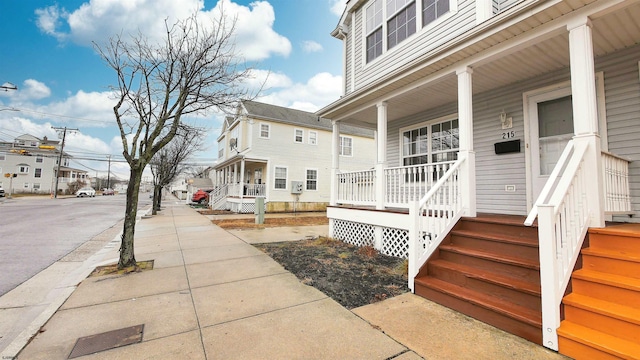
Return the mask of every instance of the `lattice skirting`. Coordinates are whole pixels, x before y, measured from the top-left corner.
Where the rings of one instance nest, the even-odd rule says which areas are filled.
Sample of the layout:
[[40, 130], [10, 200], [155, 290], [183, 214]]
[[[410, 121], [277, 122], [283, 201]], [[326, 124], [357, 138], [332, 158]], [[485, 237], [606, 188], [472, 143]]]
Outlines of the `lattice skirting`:
[[361, 247], [364, 246], [373, 246], [375, 238], [374, 230], [374, 226], [372, 225], [354, 222], [339, 220], [334, 220], [333, 231], [333, 238]]
[[382, 249], [380, 249], [380, 253], [387, 255], [402, 258], [408, 258], [408, 254], [409, 234], [408, 230], [399, 229], [395, 228], [391, 228], [383, 227], [382, 230]]
[[[375, 236], [377, 226], [362, 223], [333, 219], [333, 238], [361, 247], [366, 246], [375, 246]], [[381, 227], [382, 245], [379, 250], [382, 254], [402, 258], [408, 258], [408, 245], [409, 239], [408, 230], [393, 228]]]
[[[228, 202], [231, 211], [237, 213], [254, 213], [255, 211], [255, 203], [232, 203]], [[265, 212], [266, 210], [266, 202], [265, 204]]]

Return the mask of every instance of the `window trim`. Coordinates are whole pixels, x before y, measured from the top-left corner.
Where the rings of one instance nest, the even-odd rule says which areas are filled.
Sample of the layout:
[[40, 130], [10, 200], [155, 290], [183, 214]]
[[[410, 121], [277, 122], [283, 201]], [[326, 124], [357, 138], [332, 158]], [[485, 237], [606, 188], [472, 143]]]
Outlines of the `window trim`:
[[[319, 179], [319, 170], [316, 168], [305, 168], [305, 191], [318, 191]], [[309, 179], [308, 175], [309, 175], [308, 171], [315, 171], [315, 189], [309, 189]]]
[[[309, 130], [308, 133], [308, 144], [311, 145], [318, 145], [318, 133], [317, 131]], [[311, 134], [315, 134], [314, 142], [311, 141]]]
[[42, 178], [42, 168], [35, 168], [34, 171], [34, 178]]
[[18, 174], [28, 174], [30, 166], [27, 164], [17, 164], [16, 166], [18, 169]]
[[[258, 133], [259, 138], [264, 139], [270, 139], [271, 129], [271, 124], [260, 122], [259, 125], [259, 135]], [[267, 135], [266, 137], [262, 135], [262, 127], [264, 124], [267, 128]]]
[[[342, 135], [340, 135], [340, 138], [339, 143], [340, 141], [339, 148], [339, 156], [348, 157], [353, 157], [354, 151], [354, 138], [350, 136]], [[351, 140], [351, 154], [349, 155], [344, 155], [343, 149], [342, 138], [347, 138]]]
[[35, 158], [35, 162], [38, 163], [43, 163], [44, 158], [43, 155], [39, 154], [37, 154]]
[[[434, 124], [448, 121], [457, 120], [459, 121], [458, 113], [451, 114], [432, 119], [427, 120], [419, 123], [404, 127], [399, 129], [399, 136], [398, 134], [399, 142], [399, 162], [400, 166], [405, 166], [404, 163], [405, 156], [404, 151], [403, 140], [404, 132], [419, 129], [425, 127], [429, 127]], [[430, 148], [427, 155], [432, 156]], [[427, 163], [431, 164], [434, 162], [429, 162]], [[458, 150], [459, 153], [459, 147]]]
[[[288, 166], [278, 165], [274, 165], [273, 174], [273, 189], [276, 190], [287, 191], [289, 187], [288, 186], [288, 177], [289, 175]], [[276, 187], [277, 173], [277, 168], [281, 168], [285, 169], [286, 173], [284, 180], [285, 180], [285, 188], [278, 188]]]
[[[293, 137], [294, 143], [303, 144], [304, 142], [304, 129], [298, 128], [294, 128], [294, 135]], [[298, 136], [298, 132], [300, 132], [300, 141], [297, 140]]]

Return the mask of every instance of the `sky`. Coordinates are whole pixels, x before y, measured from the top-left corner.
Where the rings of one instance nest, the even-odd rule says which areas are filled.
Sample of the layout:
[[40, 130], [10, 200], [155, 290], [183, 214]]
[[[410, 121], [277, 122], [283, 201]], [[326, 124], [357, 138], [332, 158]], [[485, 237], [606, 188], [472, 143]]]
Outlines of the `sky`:
[[[106, 177], [109, 157], [113, 160], [111, 164], [112, 176], [123, 179], [128, 178], [128, 165], [123, 161], [121, 139], [112, 110], [114, 103], [109, 97], [109, 86], [116, 85], [116, 73], [103, 62], [92, 44], [100, 44], [117, 34], [132, 34], [140, 32], [151, 41], [161, 39], [165, 18], [169, 22], [188, 17], [197, 12], [199, 16], [211, 15], [217, 7], [223, 6], [226, 15], [237, 16], [236, 33], [236, 51], [252, 64], [257, 80], [266, 79], [266, 84], [257, 101], [313, 112], [338, 99], [342, 94], [342, 42], [329, 35], [337, 25], [347, 0], [66, 0], [62, 1], [40, 0], [0, 0], [0, 85], [8, 82], [17, 86], [18, 90], [0, 91], [0, 141], [10, 141], [23, 134], [30, 134], [40, 138], [62, 139], [54, 127], [76, 129], [67, 133], [64, 150], [75, 158], [69, 166], [88, 171], [91, 176]], [[205, 147], [189, 162], [204, 166], [212, 166], [217, 156], [216, 139], [220, 133], [222, 116], [213, 114], [196, 122], [207, 129]]]

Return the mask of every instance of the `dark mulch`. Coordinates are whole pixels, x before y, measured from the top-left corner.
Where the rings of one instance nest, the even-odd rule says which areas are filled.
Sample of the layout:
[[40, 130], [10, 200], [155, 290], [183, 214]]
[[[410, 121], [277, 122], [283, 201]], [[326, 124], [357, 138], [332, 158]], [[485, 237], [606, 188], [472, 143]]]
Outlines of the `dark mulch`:
[[286, 269], [294, 274], [304, 283], [318, 289], [348, 309], [354, 308], [386, 299], [407, 292], [406, 260], [383, 255], [371, 247], [365, 247], [359, 248], [343, 242], [326, 238], [320, 238], [313, 240], [260, 244], [255, 246], [269, 255]]

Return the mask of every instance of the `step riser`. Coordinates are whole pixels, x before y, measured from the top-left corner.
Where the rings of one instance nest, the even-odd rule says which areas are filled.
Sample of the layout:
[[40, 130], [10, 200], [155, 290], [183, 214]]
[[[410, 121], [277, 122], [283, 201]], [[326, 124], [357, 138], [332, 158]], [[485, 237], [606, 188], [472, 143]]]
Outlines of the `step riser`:
[[604, 284], [589, 281], [573, 277], [572, 282], [573, 292], [579, 294], [589, 296], [598, 299], [611, 302], [619, 305], [640, 304], [640, 292], [632, 290]]
[[538, 344], [542, 344], [542, 334], [541, 329], [513, 319], [504, 315], [485, 308], [472, 303], [440, 292], [427, 287], [416, 284], [415, 293], [430, 300], [486, 323], [515, 335], [521, 337]]
[[620, 357], [615, 356], [598, 350], [567, 338], [560, 336], [558, 340], [559, 349], [559, 353], [570, 357], [574, 359], [603, 360], [620, 360]]
[[539, 261], [539, 253], [537, 247], [523, 246], [516, 244], [487, 240], [455, 234], [453, 234], [449, 239], [450, 244], [454, 244], [465, 248], [485, 251], [489, 250], [492, 252], [510, 256], [515, 256], [534, 261]]
[[636, 278], [640, 278], [640, 263], [632, 261], [629, 261], [604, 257], [583, 253], [583, 268], [585, 269], [597, 271], [605, 273], [618, 275]]
[[611, 250], [637, 254], [640, 253], [640, 238], [621, 236], [606, 234], [601, 234], [589, 233], [589, 246], [594, 249], [607, 249]]
[[570, 319], [574, 323], [597, 330], [622, 339], [634, 342], [640, 342], [640, 325], [614, 318], [570, 305], [565, 305], [565, 318]]
[[530, 227], [522, 225], [497, 224], [484, 222], [463, 220], [456, 228], [483, 233], [496, 234], [509, 234], [510, 236], [519, 237], [533, 244], [538, 244], [538, 231], [537, 227]]
[[449, 261], [456, 263], [478, 268], [486, 271], [490, 271], [507, 276], [513, 277], [518, 279], [538, 285], [540, 285], [540, 276], [537, 270], [489, 260], [452, 252], [441, 249], [439, 254], [440, 258]]
[[481, 279], [469, 277], [464, 274], [454, 270], [429, 264], [429, 275], [443, 281], [464, 287], [472, 290], [491, 295], [509, 302], [541, 312], [541, 302], [540, 297], [508, 287], [490, 282], [484, 281]]

